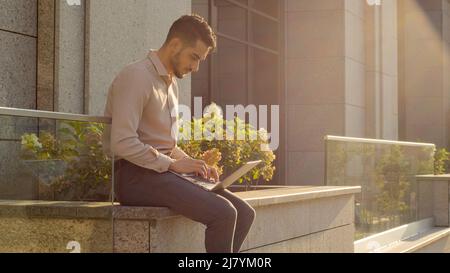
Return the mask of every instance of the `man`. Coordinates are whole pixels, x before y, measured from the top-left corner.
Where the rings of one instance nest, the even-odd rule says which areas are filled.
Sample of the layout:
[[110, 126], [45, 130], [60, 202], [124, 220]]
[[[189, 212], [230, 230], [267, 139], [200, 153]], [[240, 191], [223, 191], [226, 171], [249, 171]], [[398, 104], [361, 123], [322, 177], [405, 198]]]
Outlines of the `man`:
[[117, 199], [124, 206], [148, 206], [167, 207], [175, 212], [207, 226], [205, 237], [206, 252], [238, 252], [255, 218], [255, 211], [250, 205], [226, 189], [215, 193], [207, 191], [173, 174], [169, 170], [180, 173], [196, 173], [207, 179], [219, 180], [217, 169], [206, 165], [204, 161], [192, 159], [176, 145], [176, 138], [171, 129], [177, 128], [176, 119], [171, 114], [172, 110], [177, 110], [178, 100], [178, 86], [175, 77], [182, 78], [189, 73], [198, 71], [200, 62], [205, 60], [209, 54], [216, 46], [216, 36], [205, 20], [197, 15], [186, 15], [174, 22], [162, 47], [157, 51], [150, 51], [147, 58], [124, 68], [114, 80], [109, 90], [105, 112], [105, 116], [112, 117], [111, 136], [109, 148], [115, 157]]

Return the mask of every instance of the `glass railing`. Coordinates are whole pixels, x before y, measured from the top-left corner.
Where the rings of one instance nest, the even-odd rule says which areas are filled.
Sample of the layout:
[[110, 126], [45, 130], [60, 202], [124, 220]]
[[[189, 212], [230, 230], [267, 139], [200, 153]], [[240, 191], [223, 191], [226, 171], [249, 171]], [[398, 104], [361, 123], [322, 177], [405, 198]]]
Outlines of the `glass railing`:
[[432, 174], [434, 169], [435, 144], [402, 142], [330, 136], [325, 137], [326, 163], [325, 180], [327, 185], [340, 186], [361, 186], [363, 191], [355, 196], [355, 239], [357, 240], [406, 224], [420, 220], [418, 214], [419, 207], [417, 185], [415, 176], [421, 174]]
[[113, 158], [105, 153], [102, 141], [110, 123], [106, 118], [40, 111], [5, 108], [0, 108], [0, 252], [113, 252], [112, 191]]

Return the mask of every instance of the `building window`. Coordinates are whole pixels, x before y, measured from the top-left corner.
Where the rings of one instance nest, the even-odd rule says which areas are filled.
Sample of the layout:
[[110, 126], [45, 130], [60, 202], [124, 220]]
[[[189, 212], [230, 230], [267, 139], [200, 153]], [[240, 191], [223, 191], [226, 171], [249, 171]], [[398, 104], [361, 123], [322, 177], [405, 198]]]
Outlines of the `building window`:
[[193, 97], [203, 96], [205, 105], [213, 101], [222, 106], [229, 104], [241, 104], [245, 105], [252, 104], [279, 104], [280, 98], [280, 13], [282, 0], [225, 0], [203, 1], [193, 1], [193, 11], [207, 18], [218, 35], [218, 49], [201, 68], [200, 72], [193, 75], [192, 92]]
[[[218, 37], [218, 49], [201, 67], [198, 73], [194, 73], [192, 77], [192, 97], [203, 97], [203, 107], [214, 101], [225, 110], [225, 105], [268, 105], [270, 110], [270, 105], [282, 105], [281, 81], [282, 47], [282, 19], [283, 1], [275, 0], [193, 0], [193, 12], [207, 18]], [[270, 121], [267, 129], [271, 131]], [[283, 132], [282, 123], [279, 132]], [[277, 151], [277, 158], [281, 158]], [[274, 176], [274, 180], [281, 179]], [[279, 143], [281, 149], [283, 143]]]

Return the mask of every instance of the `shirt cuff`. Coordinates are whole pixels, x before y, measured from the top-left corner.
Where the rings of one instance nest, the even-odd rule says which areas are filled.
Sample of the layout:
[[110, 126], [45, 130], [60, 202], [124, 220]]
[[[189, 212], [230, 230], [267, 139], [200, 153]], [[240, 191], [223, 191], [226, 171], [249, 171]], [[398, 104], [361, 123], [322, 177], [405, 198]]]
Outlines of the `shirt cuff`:
[[164, 154], [160, 153], [159, 154], [157, 160], [157, 166], [154, 170], [159, 173], [163, 173], [168, 171], [170, 166], [175, 160]]

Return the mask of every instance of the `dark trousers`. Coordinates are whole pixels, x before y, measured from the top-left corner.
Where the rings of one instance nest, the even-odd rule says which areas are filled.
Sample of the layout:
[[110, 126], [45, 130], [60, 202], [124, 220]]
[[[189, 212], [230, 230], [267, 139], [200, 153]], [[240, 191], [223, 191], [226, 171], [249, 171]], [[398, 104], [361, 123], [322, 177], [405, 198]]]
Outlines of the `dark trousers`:
[[203, 224], [207, 227], [205, 235], [205, 245], [207, 253], [238, 253], [253, 223], [255, 216], [255, 210], [246, 202], [232, 193], [228, 190], [222, 190], [218, 192], [210, 192], [179, 177], [169, 172], [160, 174], [155, 171], [143, 168], [122, 159], [115, 163], [116, 192], [118, 201], [125, 206], [143, 206], [166, 207], [179, 214]]

